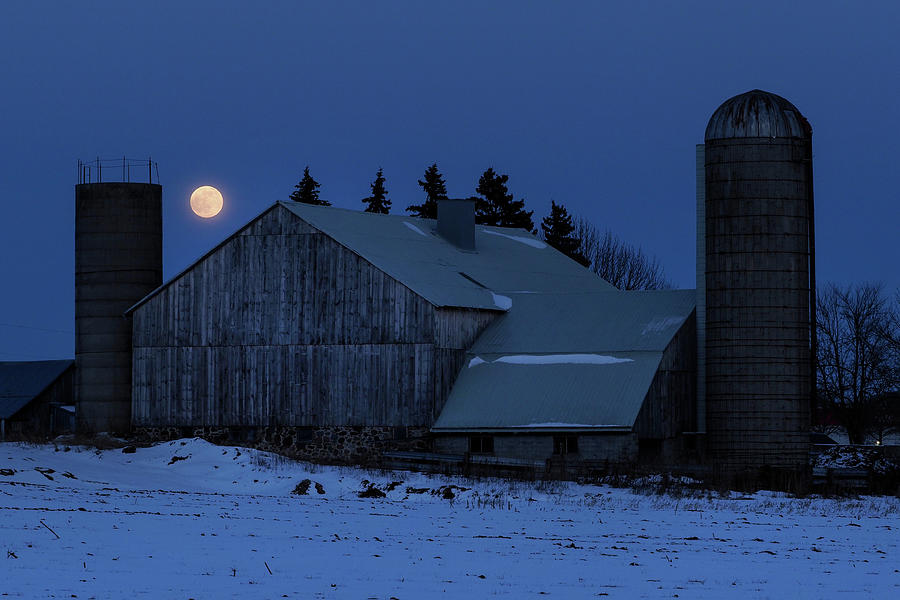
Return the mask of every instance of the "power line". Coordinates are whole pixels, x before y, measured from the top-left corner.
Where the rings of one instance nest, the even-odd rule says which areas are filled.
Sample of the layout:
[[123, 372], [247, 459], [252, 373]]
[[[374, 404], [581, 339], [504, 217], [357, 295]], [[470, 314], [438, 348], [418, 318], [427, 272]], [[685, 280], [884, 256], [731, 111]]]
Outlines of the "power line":
[[45, 328], [23, 325], [7, 323], [0, 323], [0, 326], [5, 327], [33, 330], [48, 332], [52, 333], [69, 334], [74, 335], [74, 331], [70, 330], [64, 330]]
[[[4, 352], [0, 351], [0, 356], [9, 356], [17, 358], [25, 358], [43, 360], [61, 360], [57, 358], [48, 358], [47, 355], [37, 355], [18, 352]], [[67, 358], [71, 360], [71, 357]]]

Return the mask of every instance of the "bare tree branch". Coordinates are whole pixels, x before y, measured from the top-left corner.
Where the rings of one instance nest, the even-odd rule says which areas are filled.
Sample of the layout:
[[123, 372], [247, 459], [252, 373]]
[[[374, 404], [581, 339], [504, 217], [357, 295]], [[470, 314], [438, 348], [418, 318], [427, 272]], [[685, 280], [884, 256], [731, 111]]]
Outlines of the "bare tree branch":
[[867, 434], [881, 441], [885, 435], [900, 425], [892, 415], [890, 405], [886, 399], [900, 387], [900, 365], [894, 341], [898, 336], [898, 310], [884, 296], [881, 285], [869, 283], [843, 287], [830, 284], [819, 291], [817, 302], [817, 323], [818, 345], [817, 368], [817, 394], [821, 402], [834, 413], [844, 426], [852, 443], [864, 443]]
[[602, 232], [594, 225], [581, 217], [575, 220], [575, 236], [581, 240], [580, 253], [590, 262], [588, 268], [614, 286], [622, 290], [647, 290], [672, 288], [671, 284], [664, 274], [663, 269], [656, 257], [649, 257], [639, 248], [626, 243], [609, 231]]

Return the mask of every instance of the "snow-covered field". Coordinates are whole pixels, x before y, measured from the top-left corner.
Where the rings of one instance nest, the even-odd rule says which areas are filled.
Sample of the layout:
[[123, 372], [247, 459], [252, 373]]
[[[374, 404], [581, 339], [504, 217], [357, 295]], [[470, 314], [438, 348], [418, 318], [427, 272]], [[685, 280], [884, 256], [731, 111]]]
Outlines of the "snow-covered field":
[[[900, 502], [897, 498], [793, 499], [778, 494], [678, 497], [564, 483], [535, 484], [497, 480], [466, 480], [401, 472], [377, 473], [296, 463], [254, 450], [215, 446], [199, 440], [183, 440], [125, 452], [13, 444], [0, 444], [0, 596], [35, 598], [386, 598], [586, 597], [643, 598], [900, 598]], [[306, 495], [290, 493], [305, 479]]]

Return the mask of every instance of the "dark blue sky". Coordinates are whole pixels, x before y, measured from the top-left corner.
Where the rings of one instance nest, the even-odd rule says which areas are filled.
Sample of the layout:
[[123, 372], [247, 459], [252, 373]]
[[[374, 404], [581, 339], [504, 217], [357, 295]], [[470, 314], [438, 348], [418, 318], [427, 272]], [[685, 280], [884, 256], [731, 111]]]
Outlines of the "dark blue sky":
[[[378, 167], [383, 166], [395, 213], [422, 198], [416, 181], [431, 162], [438, 162], [452, 196], [470, 196], [481, 172], [489, 166], [509, 175], [510, 190], [541, 218], [553, 199], [658, 257], [676, 286], [694, 288], [695, 200], [694, 150], [715, 107], [730, 96], [759, 87], [790, 99], [813, 124], [819, 281], [883, 280], [891, 291], [899, 286], [897, 233], [900, 228], [900, 41], [900, 2], [781, 2], [604, 2], [380, 3], [220, 2], [0, 3], [0, 360], [73, 356], [73, 278], [75, 161], [97, 157], [151, 157], [158, 162], [164, 191], [165, 278], [170, 277], [277, 199], [286, 199], [307, 163], [322, 186], [322, 196], [340, 207], [359, 208]], [[192, 188], [213, 184], [224, 193], [227, 205], [220, 217], [205, 222], [191, 214], [187, 202]]]

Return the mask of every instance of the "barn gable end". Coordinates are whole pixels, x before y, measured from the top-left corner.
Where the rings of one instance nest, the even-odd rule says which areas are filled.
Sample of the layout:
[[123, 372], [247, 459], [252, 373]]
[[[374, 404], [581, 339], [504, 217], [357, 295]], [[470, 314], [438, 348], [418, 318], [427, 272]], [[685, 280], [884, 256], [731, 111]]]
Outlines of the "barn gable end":
[[135, 427], [214, 427], [429, 426], [440, 410], [464, 356], [464, 350], [497, 312], [456, 308], [438, 308], [281, 205], [277, 204], [133, 309], [133, 418]]

